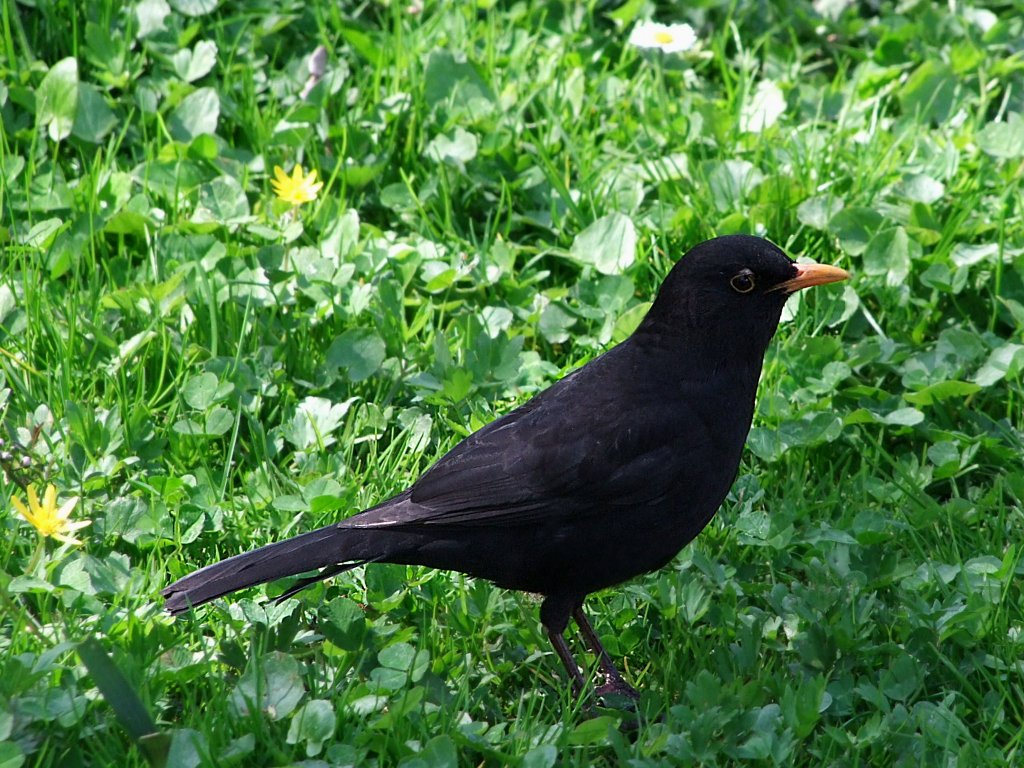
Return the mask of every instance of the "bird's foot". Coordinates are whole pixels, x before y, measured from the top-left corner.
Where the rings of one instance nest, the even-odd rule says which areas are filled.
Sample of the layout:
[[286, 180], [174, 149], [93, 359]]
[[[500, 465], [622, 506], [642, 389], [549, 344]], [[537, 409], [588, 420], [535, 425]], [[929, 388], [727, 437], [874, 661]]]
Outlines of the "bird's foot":
[[640, 697], [639, 692], [619, 676], [608, 676], [605, 683], [595, 688], [594, 693], [596, 700], [604, 707], [628, 711], [636, 711], [637, 703]]

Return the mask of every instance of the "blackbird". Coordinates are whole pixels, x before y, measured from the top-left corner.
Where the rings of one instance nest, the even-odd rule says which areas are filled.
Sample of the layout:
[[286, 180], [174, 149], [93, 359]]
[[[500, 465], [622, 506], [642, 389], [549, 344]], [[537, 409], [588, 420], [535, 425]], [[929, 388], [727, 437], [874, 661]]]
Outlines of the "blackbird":
[[594, 693], [638, 696], [613, 664], [581, 607], [587, 595], [664, 566], [709, 523], [734, 481], [752, 418], [763, 358], [788, 296], [801, 289], [848, 278], [840, 268], [794, 261], [768, 240], [735, 234], [696, 245], [670, 271], [645, 317], [630, 337], [457, 444], [402, 493], [345, 520], [206, 566], [163, 589], [167, 610], [176, 615], [242, 588], [321, 569], [293, 586], [282, 599], [319, 580], [362, 564], [385, 562], [459, 571], [505, 587], [543, 595], [540, 618], [578, 696], [585, 692], [585, 681], [563, 636], [571, 615], [606, 678]]

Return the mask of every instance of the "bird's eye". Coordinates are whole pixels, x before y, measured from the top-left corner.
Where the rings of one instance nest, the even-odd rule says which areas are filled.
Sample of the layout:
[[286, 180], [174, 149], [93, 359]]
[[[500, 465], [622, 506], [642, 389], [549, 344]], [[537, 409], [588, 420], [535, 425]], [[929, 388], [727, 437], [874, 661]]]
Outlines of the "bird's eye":
[[730, 280], [730, 284], [733, 289], [739, 293], [744, 294], [750, 293], [755, 287], [755, 281], [753, 275], [750, 271], [745, 269], [732, 277]]

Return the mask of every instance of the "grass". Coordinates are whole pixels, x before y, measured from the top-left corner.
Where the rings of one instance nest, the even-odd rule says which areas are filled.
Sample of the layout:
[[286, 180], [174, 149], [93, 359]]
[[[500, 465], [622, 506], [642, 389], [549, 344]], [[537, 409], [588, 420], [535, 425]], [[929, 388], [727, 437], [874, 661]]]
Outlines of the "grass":
[[[0, 765], [473, 765], [1006, 765], [1021, 761], [1024, 715], [1022, 387], [1024, 290], [1022, 6], [1009, 1], [975, 9], [911, 3], [880, 11], [845, 3], [824, 17], [809, 3], [775, 4], [450, 4], [258, 2], [3, 2], [0, 22], [0, 397], [5, 445], [0, 548]], [[599, 632], [642, 694], [638, 729], [624, 733], [616, 711], [590, 716], [573, 703], [538, 623], [536, 601], [453, 574], [384, 565], [355, 570], [275, 607], [281, 584], [255, 589], [175, 622], [160, 611], [159, 588], [196, 567], [347, 515], [402, 489], [456, 441], [629, 333], [665, 272], [689, 244], [729, 231], [765, 234], [792, 252], [851, 269], [853, 282], [804, 297], [768, 353], [755, 423], [736, 486], [712, 525], [667, 568], [587, 601]], [[43, 543], [5, 500], [53, 483], [62, 502], [77, 495], [82, 546]], [[694, 24], [700, 47], [676, 56], [641, 51], [626, 43], [634, 22], [649, 17]], [[272, 167], [299, 164], [327, 182], [316, 201], [294, 209], [273, 198]], [[326, 73], [304, 99], [308, 60], [318, 44], [327, 47]]]

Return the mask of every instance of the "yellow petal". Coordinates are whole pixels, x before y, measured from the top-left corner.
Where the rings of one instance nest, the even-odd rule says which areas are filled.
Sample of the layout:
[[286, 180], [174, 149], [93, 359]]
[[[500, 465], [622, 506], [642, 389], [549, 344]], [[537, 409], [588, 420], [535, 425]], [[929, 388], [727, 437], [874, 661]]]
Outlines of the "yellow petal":
[[12, 496], [10, 500], [20, 515], [28, 521], [31, 522], [31, 514], [29, 510], [19, 498]]
[[35, 499], [36, 507], [32, 506], [34, 491], [30, 485], [29, 494], [29, 506], [27, 507], [17, 498], [13, 496], [11, 500], [15, 507], [24, 519], [38, 531], [43, 534], [44, 523], [38, 511], [38, 498]]
[[57, 518], [62, 521], [66, 521], [80, 499], [76, 496], [65, 502], [55, 513]]
[[57, 490], [53, 484], [48, 484], [44, 493], [43, 508], [48, 515], [52, 515], [56, 508], [56, 502]]
[[28, 487], [27, 492], [29, 507], [33, 514], [37, 514], [41, 508], [40, 505], [36, 489], [34, 484], [30, 484]]

